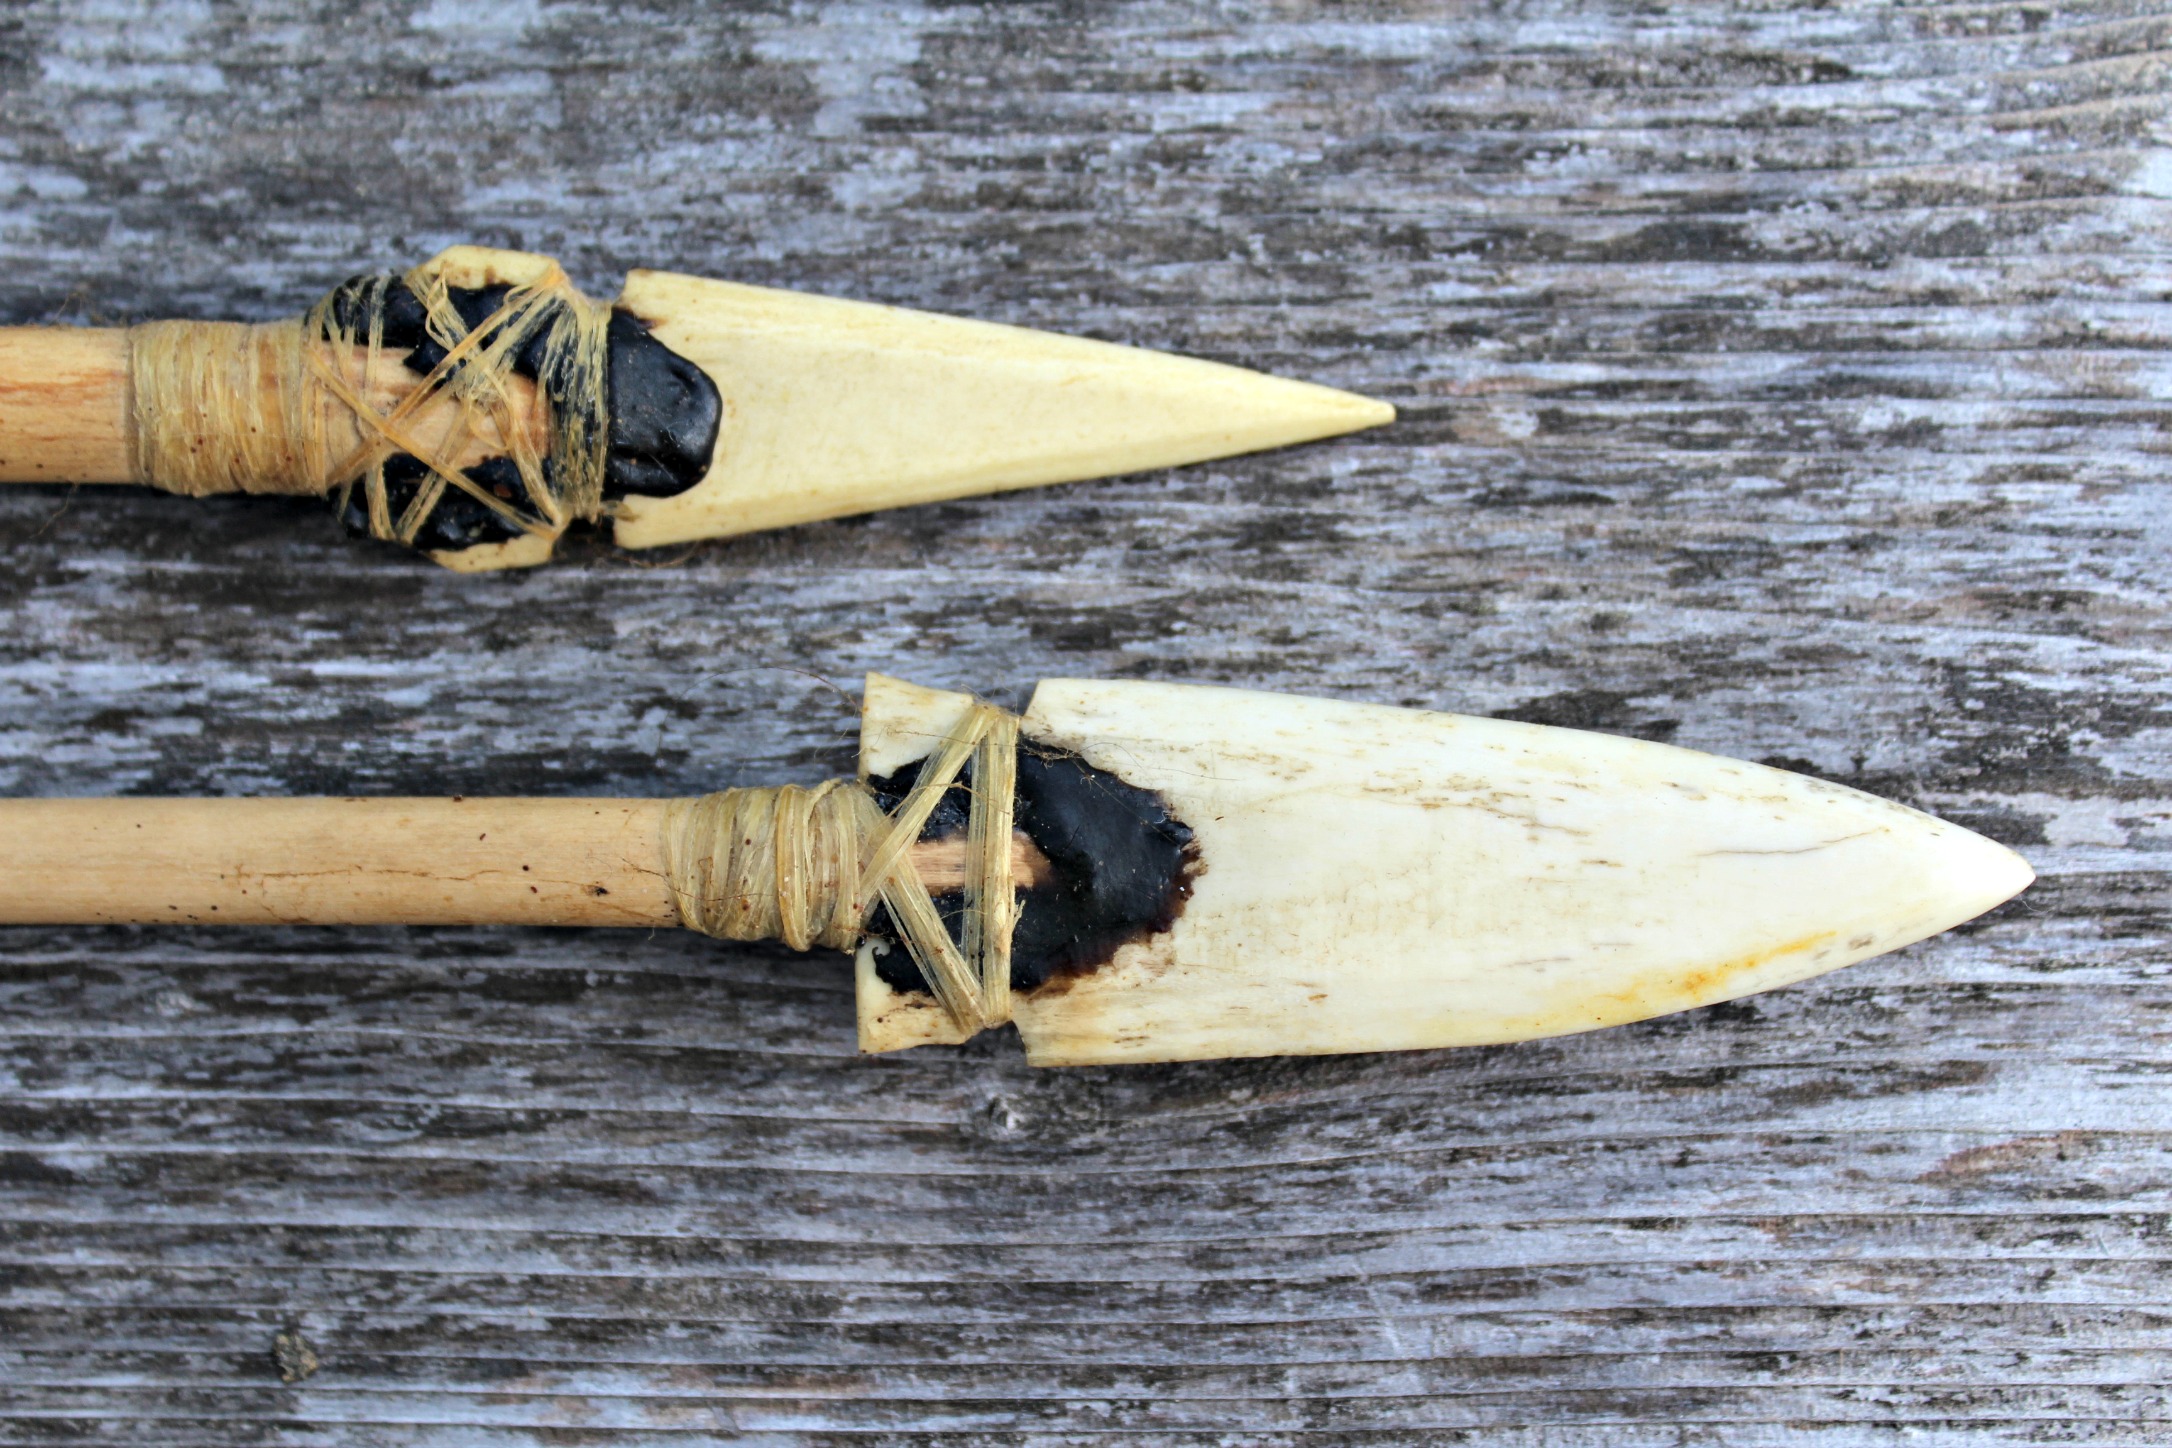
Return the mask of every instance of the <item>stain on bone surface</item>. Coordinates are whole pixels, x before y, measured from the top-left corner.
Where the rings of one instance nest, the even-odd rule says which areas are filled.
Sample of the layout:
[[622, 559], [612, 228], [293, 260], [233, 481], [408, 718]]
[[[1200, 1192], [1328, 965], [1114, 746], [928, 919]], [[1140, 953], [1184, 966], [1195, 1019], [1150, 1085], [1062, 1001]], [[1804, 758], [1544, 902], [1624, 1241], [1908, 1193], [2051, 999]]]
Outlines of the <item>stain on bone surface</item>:
[[[1188, 899], [1197, 859], [1193, 831], [1172, 814], [1162, 796], [1132, 785], [1069, 752], [1023, 740], [1019, 751], [1013, 823], [1043, 852], [1052, 867], [1044, 884], [1020, 893], [1020, 916], [1012, 938], [1012, 988], [1021, 994], [1101, 966], [1122, 946], [1170, 928]], [[972, 780], [970, 764], [931, 815], [920, 836], [925, 841], [961, 837], [966, 833]], [[893, 950], [877, 959], [877, 974], [895, 991], [925, 993], [927, 987], [905, 951]], [[917, 763], [869, 783], [883, 809], [892, 810], [909, 792], [919, 772]], [[933, 900], [954, 940], [961, 938], [963, 891], [938, 893]], [[876, 911], [870, 933], [894, 939], [897, 933], [885, 910]]]

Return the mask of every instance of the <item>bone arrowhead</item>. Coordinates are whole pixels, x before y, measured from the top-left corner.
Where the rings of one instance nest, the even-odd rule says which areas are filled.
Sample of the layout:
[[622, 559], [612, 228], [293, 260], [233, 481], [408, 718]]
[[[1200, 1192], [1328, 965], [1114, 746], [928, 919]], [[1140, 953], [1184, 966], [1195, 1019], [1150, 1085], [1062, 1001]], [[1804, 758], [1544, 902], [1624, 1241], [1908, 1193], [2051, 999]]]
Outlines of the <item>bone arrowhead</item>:
[[[1614, 1025], [1767, 990], [1900, 947], [1961, 923], [2019, 892], [2034, 877], [2019, 856], [1958, 826], [1851, 789], [1763, 766], [1620, 737], [1504, 721], [1193, 686], [1055, 681], [1042, 683], [1022, 724], [1025, 739], [1065, 750], [1161, 798], [1196, 834], [1198, 868], [1190, 899], [1170, 929], [1124, 946], [1102, 967], [1020, 997], [1014, 1014], [1030, 1060], [1046, 1065], [1403, 1049], [1517, 1041]], [[894, 768], [952, 725], [961, 697], [871, 681], [864, 737], [878, 766]], [[940, 1017], [882, 988], [863, 959], [860, 977], [862, 1044], [873, 1050], [955, 1037]]]
[[1356, 395], [1204, 361], [1031, 330], [855, 302], [648, 271], [630, 273], [618, 304], [652, 326], [652, 335], [708, 374], [723, 398], [724, 422], [709, 473], [691, 490], [674, 498], [627, 498], [615, 523], [617, 542], [635, 548], [726, 535], [911, 504], [1170, 466], [1327, 437], [1393, 420], [1393, 407]]
[[264, 325], [163, 320], [125, 329], [0, 328], [0, 482], [141, 483], [192, 497], [235, 492], [330, 496], [348, 532], [413, 547], [459, 572], [539, 565], [573, 524], [609, 518], [622, 545], [650, 547], [963, 496], [1169, 466], [1325, 437], [1393, 420], [1389, 405], [1334, 390], [1197, 360], [1024, 329], [656, 272], [632, 272], [615, 306], [588, 300], [550, 257], [456, 245], [415, 269], [342, 282], [301, 317]]

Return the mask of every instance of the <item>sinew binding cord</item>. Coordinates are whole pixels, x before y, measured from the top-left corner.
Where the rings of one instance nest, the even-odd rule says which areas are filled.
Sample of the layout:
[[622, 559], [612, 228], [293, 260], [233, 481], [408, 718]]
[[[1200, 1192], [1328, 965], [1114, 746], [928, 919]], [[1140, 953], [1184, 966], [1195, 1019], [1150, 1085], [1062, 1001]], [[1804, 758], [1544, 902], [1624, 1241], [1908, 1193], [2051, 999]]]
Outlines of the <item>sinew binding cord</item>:
[[0, 871], [0, 923], [139, 922], [685, 925], [732, 937], [856, 949], [859, 1038], [866, 1051], [962, 1040], [1009, 1017], [1036, 1065], [1418, 1048], [1521, 1040], [1617, 1024], [1766, 990], [1912, 943], [1975, 917], [2027, 887], [2030, 868], [2008, 849], [1929, 815], [1801, 775], [1643, 741], [1505, 721], [1196, 686], [1048, 680], [1019, 718], [960, 694], [870, 677], [863, 710], [859, 778], [814, 788], [730, 792], [697, 800], [23, 800], [0, 802], [11, 857]]
[[[663, 829], [664, 875], [681, 922], [710, 935], [741, 940], [778, 939], [801, 951], [818, 944], [850, 950], [861, 944], [871, 909], [879, 900], [926, 988], [957, 1026], [969, 1034], [1011, 1019], [1012, 930], [1016, 909], [1015, 852], [1046, 864], [1030, 841], [1013, 841], [1018, 724], [1014, 715], [977, 702], [921, 763], [911, 787], [888, 812], [867, 782], [835, 779], [815, 788], [740, 789], [671, 803]], [[969, 763], [967, 819], [959, 880], [962, 908], [955, 940], [932, 900], [924, 876], [905, 859]]]
[[[692, 486], [715, 445], [719, 397], [700, 370], [671, 355], [625, 316], [588, 302], [554, 265], [519, 285], [450, 288], [441, 271], [357, 278], [335, 289], [301, 318], [276, 323], [152, 322], [129, 329], [126, 339], [136, 477], [188, 497], [230, 492], [332, 495], [347, 530], [440, 553], [556, 538], [575, 520], [594, 520], [609, 502], [643, 491], [667, 496]], [[663, 429], [640, 426], [656, 412], [672, 419]]]
[[151, 322], [133, 328], [0, 328], [0, 482], [140, 483], [192, 496], [233, 491], [332, 495], [350, 532], [405, 542], [462, 571], [540, 564], [572, 524], [608, 520], [620, 545], [642, 548], [994, 491], [1158, 468], [1325, 437], [1393, 420], [1386, 403], [1219, 364], [989, 323], [657, 272], [633, 271], [614, 303], [590, 302], [546, 256], [458, 246], [401, 276], [360, 277], [337, 288], [301, 317], [277, 323]]

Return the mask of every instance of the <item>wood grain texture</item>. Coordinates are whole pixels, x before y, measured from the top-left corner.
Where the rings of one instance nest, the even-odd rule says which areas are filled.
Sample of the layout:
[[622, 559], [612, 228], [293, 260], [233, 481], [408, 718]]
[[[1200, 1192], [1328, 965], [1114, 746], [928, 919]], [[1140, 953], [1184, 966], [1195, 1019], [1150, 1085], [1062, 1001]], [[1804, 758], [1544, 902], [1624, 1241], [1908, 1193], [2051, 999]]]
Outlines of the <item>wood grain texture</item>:
[[[2043, 882], [1978, 926], [1768, 997], [1579, 1038], [1469, 1051], [1032, 1074], [1008, 1041], [855, 1060], [847, 966], [656, 932], [10, 929], [0, 936], [0, 1444], [635, 1444], [1851, 1445], [2172, 1442], [2172, 1119], [2166, 853], [2172, 842], [2164, 473], [2172, 373], [2172, 153], [2164, 147], [2172, 17], [2150, 3], [1337, 5], [427, 4], [21, 6], [0, 15], [0, 323], [291, 315], [339, 277], [471, 240], [556, 253], [592, 291], [639, 264], [945, 310], [1200, 354], [1387, 397], [1405, 420], [1354, 439], [1163, 474], [842, 521], [636, 559], [592, 544], [529, 576], [468, 579], [337, 537], [313, 504], [27, 487], [0, 495], [0, 787], [11, 793], [681, 793], [848, 769], [856, 677], [868, 667], [1017, 702], [1040, 676], [1222, 681], [1599, 727], [1806, 769], [1952, 816], [2023, 850]], [[272, 1340], [298, 1329], [321, 1366], [283, 1384]]]
[[119, 329], [87, 327], [0, 328], [0, 482], [120, 483], [134, 478], [128, 333]]

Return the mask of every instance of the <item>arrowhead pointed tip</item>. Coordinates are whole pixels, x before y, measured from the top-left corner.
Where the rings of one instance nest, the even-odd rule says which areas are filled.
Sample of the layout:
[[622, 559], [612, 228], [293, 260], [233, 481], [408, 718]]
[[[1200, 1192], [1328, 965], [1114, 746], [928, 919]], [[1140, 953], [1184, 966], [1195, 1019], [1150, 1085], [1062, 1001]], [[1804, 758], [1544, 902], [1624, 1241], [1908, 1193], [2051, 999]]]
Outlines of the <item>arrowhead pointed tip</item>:
[[1388, 425], [1398, 420], [1398, 411], [1392, 404], [1356, 393], [1335, 391], [1334, 395], [1338, 401], [1337, 423], [1331, 431], [1323, 431], [1320, 436], [1328, 436]]
[[1393, 405], [1355, 393], [1263, 373], [1196, 363], [1202, 369], [1198, 394], [1181, 400], [1173, 390], [1163, 393], [1167, 414], [1157, 436], [1141, 436], [1136, 471], [1325, 440], [1395, 422], [1398, 414]]
[[2019, 853], [1980, 834], [1949, 824], [1925, 864], [1926, 884], [1948, 905], [1953, 920], [1941, 930], [1971, 920], [2018, 896], [2037, 879], [2033, 868]]

